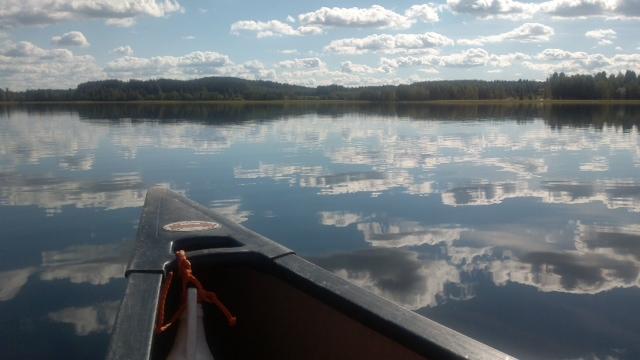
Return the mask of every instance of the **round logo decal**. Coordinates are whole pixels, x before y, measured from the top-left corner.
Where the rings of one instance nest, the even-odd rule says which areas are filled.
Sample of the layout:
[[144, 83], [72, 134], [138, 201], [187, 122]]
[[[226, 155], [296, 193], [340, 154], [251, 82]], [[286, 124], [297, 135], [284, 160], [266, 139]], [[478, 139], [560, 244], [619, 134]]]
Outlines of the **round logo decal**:
[[167, 231], [185, 232], [196, 231], [203, 231], [212, 230], [220, 227], [220, 224], [214, 222], [204, 221], [181, 221], [168, 224], [163, 226], [163, 229]]

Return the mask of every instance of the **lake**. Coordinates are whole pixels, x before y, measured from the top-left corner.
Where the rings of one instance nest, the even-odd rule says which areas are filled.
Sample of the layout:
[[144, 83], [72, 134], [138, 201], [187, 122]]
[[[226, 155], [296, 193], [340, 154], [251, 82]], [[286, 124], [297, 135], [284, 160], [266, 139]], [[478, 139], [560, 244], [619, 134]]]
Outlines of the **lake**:
[[132, 249], [138, 219], [147, 188], [157, 184], [171, 188], [296, 251], [299, 255], [373, 292], [501, 350], [524, 359], [640, 359], [640, 106], [552, 105], [280, 104], [84, 105], [0, 106], [0, 353], [3, 359], [91, 359], [105, 357], [111, 327], [127, 282], [122, 277]]

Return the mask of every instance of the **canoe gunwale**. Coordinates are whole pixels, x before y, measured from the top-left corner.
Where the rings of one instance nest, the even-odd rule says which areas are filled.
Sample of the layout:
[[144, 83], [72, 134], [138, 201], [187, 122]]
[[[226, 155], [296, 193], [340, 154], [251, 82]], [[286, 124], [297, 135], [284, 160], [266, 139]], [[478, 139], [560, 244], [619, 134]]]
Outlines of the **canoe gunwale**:
[[[514, 359], [512, 357], [367, 291], [305, 260], [283, 246], [235, 223], [212, 211], [178, 194], [163, 188], [155, 187], [148, 191], [138, 229], [134, 254], [125, 274], [129, 280], [113, 331], [107, 359], [112, 360], [120, 359], [147, 360], [152, 358], [153, 331], [160, 284], [165, 273], [175, 267], [173, 251], [183, 238], [209, 239], [214, 248], [185, 249], [196, 270], [200, 266], [228, 266], [247, 267], [271, 274], [364, 325], [425, 357], [441, 359]], [[180, 220], [199, 220], [214, 221], [222, 225], [216, 230], [181, 233], [162, 230], [162, 225]], [[242, 245], [217, 247], [225, 236], [234, 239]]]

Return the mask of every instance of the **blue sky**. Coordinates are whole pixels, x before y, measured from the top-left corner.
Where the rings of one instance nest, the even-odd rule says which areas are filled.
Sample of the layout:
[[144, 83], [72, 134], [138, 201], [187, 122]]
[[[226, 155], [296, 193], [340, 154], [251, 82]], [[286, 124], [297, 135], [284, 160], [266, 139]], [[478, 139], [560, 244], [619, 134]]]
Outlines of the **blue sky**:
[[443, 0], [439, 2], [401, 1], [229, 1], [141, 0], [0, 0], [0, 86], [18, 90], [28, 88], [67, 88], [84, 81], [111, 78], [127, 79], [172, 78], [186, 79], [207, 76], [235, 76], [252, 79], [264, 79], [312, 86], [334, 83], [350, 86], [443, 79], [543, 79], [554, 71], [590, 73], [600, 71], [640, 70], [640, 0], [554, 0], [533, 2], [512, 0]]

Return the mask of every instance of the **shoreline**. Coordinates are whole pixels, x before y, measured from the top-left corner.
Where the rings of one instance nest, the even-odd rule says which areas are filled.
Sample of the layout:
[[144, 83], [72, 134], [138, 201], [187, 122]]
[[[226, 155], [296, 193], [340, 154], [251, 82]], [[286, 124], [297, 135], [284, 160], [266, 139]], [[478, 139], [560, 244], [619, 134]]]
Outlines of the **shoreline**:
[[407, 101], [377, 101], [355, 100], [326, 100], [319, 99], [315, 100], [133, 100], [129, 101], [125, 100], [113, 101], [80, 100], [58, 101], [0, 101], [0, 105], [59, 104], [95, 105], [102, 104], [168, 105], [187, 104], [253, 105], [258, 104], [280, 105], [293, 104], [378, 104], [392, 105], [396, 104], [453, 105], [570, 105], [640, 105], [640, 99], [630, 100], [562, 100], [548, 99], [526, 100], [497, 99], [475, 100], [429, 100]]

